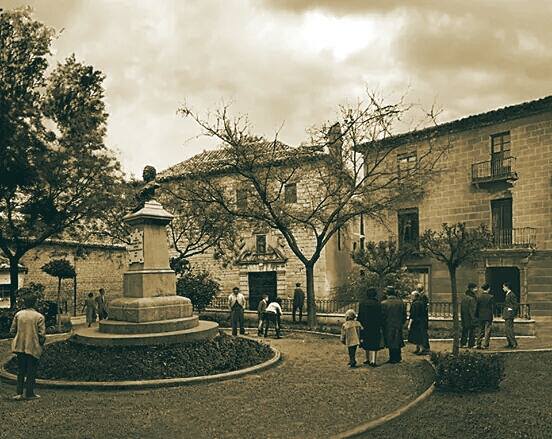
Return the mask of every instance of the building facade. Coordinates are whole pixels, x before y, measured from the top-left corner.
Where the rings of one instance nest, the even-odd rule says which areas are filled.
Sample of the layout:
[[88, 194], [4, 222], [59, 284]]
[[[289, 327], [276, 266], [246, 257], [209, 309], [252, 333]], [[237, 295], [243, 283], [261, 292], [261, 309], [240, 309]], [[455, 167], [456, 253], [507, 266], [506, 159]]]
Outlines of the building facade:
[[[465, 222], [469, 228], [485, 223], [493, 234], [494, 243], [477, 263], [460, 269], [457, 276], [459, 290], [464, 289], [468, 282], [490, 283], [492, 291], [500, 302], [503, 298], [501, 282], [509, 282], [522, 303], [530, 303], [533, 315], [552, 315], [552, 96], [542, 99], [508, 107], [454, 121], [432, 128], [388, 138], [382, 142], [396, 150], [391, 159], [396, 161], [397, 171], [416, 165], [417, 153], [428, 146], [423, 143], [430, 133], [439, 144], [448, 145], [448, 151], [440, 160], [439, 170], [423, 198], [405, 204], [395, 211], [388, 213], [388, 228], [369, 223], [364, 224], [364, 239], [377, 241], [393, 237], [401, 243], [409, 242], [415, 244], [425, 229], [439, 230], [443, 223]], [[447, 268], [428, 258], [412, 258], [407, 264], [409, 269], [419, 275], [433, 301], [450, 301], [450, 283]]]

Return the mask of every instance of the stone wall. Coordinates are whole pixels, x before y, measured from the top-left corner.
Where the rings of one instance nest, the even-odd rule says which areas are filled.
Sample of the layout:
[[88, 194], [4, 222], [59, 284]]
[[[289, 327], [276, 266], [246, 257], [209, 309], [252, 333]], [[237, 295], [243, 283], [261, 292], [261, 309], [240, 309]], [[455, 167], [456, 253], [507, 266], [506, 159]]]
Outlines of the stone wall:
[[[96, 296], [99, 288], [105, 289], [108, 300], [122, 295], [123, 273], [128, 270], [126, 249], [121, 246], [97, 245], [78, 245], [72, 242], [50, 242], [31, 250], [23, 257], [21, 262], [28, 270], [24, 277], [23, 286], [31, 282], [40, 283], [46, 286], [46, 297], [50, 299], [56, 299], [57, 293], [57, 278], [48, 275], [41, 270], [42, 266], [53, 259], [65, 259], [75, 266], [77, 277], [77, 307], [81, 308], [87, 293], [93, 292]], [[72, 306], [73, 290], [73, 279], [67, 279], [62, 281], [62, 290], [68, 299], [70, 308]], [[76, 309], [79, 314], [80, 309]]]

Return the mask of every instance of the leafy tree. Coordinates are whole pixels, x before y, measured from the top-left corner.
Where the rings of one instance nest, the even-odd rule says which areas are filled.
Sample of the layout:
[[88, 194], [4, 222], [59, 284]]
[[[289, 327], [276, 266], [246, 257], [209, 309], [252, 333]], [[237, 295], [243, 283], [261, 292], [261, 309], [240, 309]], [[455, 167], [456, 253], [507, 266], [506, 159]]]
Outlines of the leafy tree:
[[41, 267], [42, 271], [48, 274], [53, 277], [58, 277], [57, 303], [59, 308], [61, 301], [61, 285], [62, 279], [74, 279], [76, 276], [75, 268], [73, 266], [70, 262], [64, 259], [54, 259], [45, 264]]
[[193, 305], [198, 311], [202, 311], [208, 306], [211, 301], [220, 291], [220, 284], [212, 278], [209, 272], [202, 270], [185, 269], [177, 281], [176, 289], [178, 295], [188, 297], [191, 301]]
[[51, 41], [56, 34], [53, 30], [32, 19], [30, 7], [11, 11], [0, 11], [0, 170], [0, 249], [9, 260], [11, 289], [10, 296], [11, 308], [15, 307], [18, 284], [18, 263], [26, 253], [49, 238], [70, 235], [78, 236], [85, 222], [90, 222], [112, 203], [111, 189], [122, 177], [118, 162], [104, 144], [107, 115], [104, 102], [103, 74], [92, 67], [79, 63], [73, 54], [46, 74]]
[[[423, 194], [425, 184], [433, 176], [433, 168], [440, 155], [428, 137], [426, 152], [419, 154], [416, 167], [398, 176], [395, 158], [397, 147], [383, 145], [379, 140], [391, 134], [395, 123], [410, 109], [401, 101], [387, 105], [373, 95], [368, 95], [367, 101], [348, 108], [341, 108], [338, 123], [311, 129], [308, 145], [292, 148], [278, 141], [278, 132], [271, 141], [254, 134], [246, 116], [231, 117], [227, 106], [203, 117], [187, 106], [181, 108], [181, 114], [194, 120], [206, 135], [223, 141], [217, 161], [198, 165], [196, 170], [182, 177], [181, 182], [187, 187], [183, 195], [178, 187], [171, 189], [176, 197], [210, 204], [234, 218], [243, 227], [266, 226], [280, 233], [293, 253], [305, 266], [308, 324], [313, 328], [316, 324], [316, 314], [314, 280], [314, 268], [329, 240], [352, 220], [361, 215], [380, 220], [385, 213], [402, 201]], [[286, 185], [297, 182], [300, 187], [297, 202], [286, 200]], [[229, 184], [227, 176], [232, 177], [238, 187]], [[238, 203], [237, 191], [241, 194]]]
[[416, 284], [415, 276], [405, 270], [404, 261], [415, 253], [415, 249], [409, 246], [404, 245], [399, 248], [396, 241], [392, 240], [376, 242], [371, 241], [367, 242], [364, 247], [353, 252], [352, 257], [354, 262], [363, 267], [365, 282], [370, 285], [378, 289], [382, 294], [384, 288], [389, 285], [393, 285], [398, 292], [412, 291]]
[[488, 247], [492, 244], [492, 236], [487, 227], [483, 224], [476, 228], [467, 228], [465, 223], [458, 223], [450, 225], [444, 222], [440, 231], [427, 230], [423, 233], [420, 239], [420, 248], [431, 257], [446, 265], [449, 273], [452, 297], [453, 325], [453, 354], [458, 356], [459, 348], [459, 341], [460, 335], [459, 331], [458, 300], [456, 274], [458, 268], [463, 265], [468, 263], [477, 261], [480, 256], [482, 250]]

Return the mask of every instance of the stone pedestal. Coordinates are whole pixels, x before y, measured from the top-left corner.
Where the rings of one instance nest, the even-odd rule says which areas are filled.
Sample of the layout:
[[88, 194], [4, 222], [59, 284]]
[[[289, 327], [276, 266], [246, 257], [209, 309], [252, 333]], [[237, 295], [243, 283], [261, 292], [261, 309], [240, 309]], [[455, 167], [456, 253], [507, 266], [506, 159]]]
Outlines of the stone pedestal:
[[218, 324], [211, 322], [199, 322], [198, 318], [192, 315], [193, 310], [191, 301], [187, 298], [176, 295], [176, 280], [174, 271], [169, 268], [169, 253], [166, 227], [173, 218], [157, 201], [153, 200], [145, 203], [142, 209], [125, 217], [125, 222], [134, 228], [131, 234], [131, 243], [128, 247], [129, 255], [129, 270], [124, 274], [123, 285], [123, 297], [113, 300], [109, 305], [109, 320], [100, 320], [99, 329], [89, 328], [76, 331], [75, 340], [82, 343], [98, 345], [136, 345], [174, 343], [199, 340], [214, 337], [218, 332]]

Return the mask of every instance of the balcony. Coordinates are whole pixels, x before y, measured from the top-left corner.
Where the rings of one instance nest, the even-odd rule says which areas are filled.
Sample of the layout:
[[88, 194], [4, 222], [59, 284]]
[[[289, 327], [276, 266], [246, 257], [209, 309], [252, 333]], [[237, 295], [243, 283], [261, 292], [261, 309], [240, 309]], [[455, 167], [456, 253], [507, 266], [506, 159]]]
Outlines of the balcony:
[[518, 179], [517, 173], [513, 171], [516, 158], [514, 157], [506, 157], [502, 158], [494, 158], [488, 161], [485, 161], [472, 164], [472, 183], [479, 186], [479, 185], [490, 184], [500, 182], [512, 182]]
[[497, 249], [514, 249], [518, 248], [523, 249], [536, 247], [536, 229], [531, 227], [522, 227], [524, 228], [501, 229], [493, 231], [493, 244], [492, 248]]

